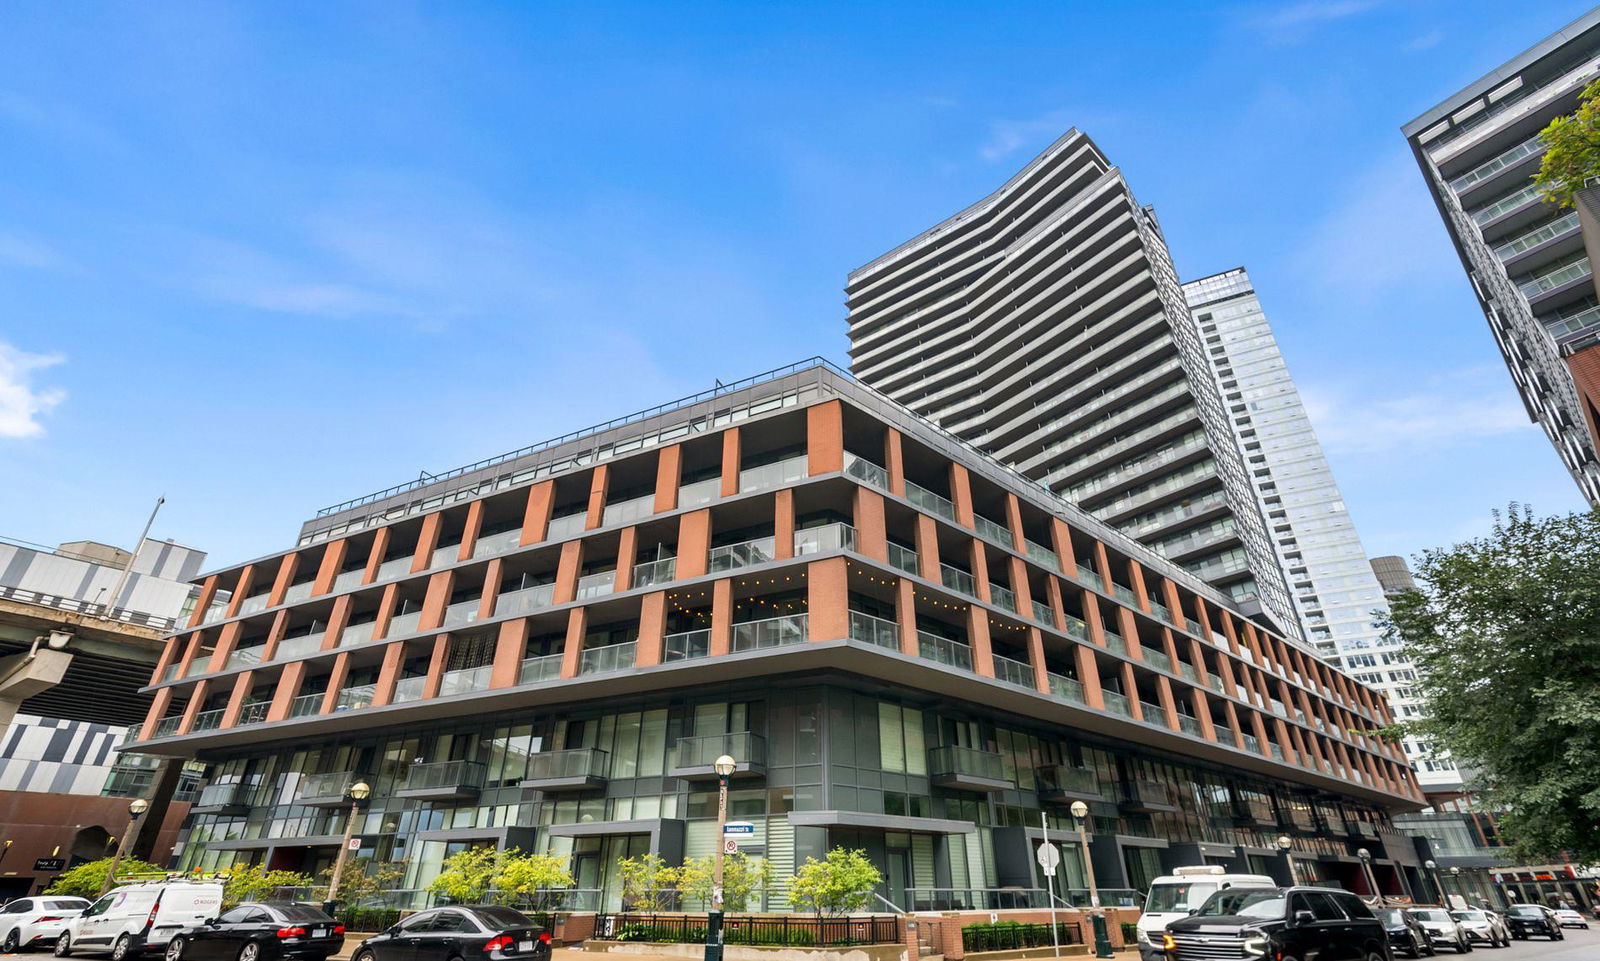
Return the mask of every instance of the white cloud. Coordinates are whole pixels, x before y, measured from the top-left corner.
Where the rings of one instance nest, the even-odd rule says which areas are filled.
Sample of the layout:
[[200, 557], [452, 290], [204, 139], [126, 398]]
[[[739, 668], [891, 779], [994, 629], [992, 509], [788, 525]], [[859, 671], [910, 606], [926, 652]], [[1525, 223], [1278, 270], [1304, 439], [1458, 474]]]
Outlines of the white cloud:
[[1065, 111], [1053, 111], [1040, 117], [1028, 120], [999, 120], [991, 123], [988, 139], [979, 147], [979, 155], [985, 161], [996, 162], [1007, 158], [1023, 147], [1031, 147], [1037, 151], [1072, 128], [1073, 124]]
[[1406, 43], [1403, 49], [1409, 52], [1419, 52], [1431, 49], [1439, 45], [1444, 38], [1443, 31], [1435, 29], [1419, 36]]
[[1379, 0], [1304, 0], [1298, 2], [1269, 9], [1246, 19], [1247, 25], [1265, 35], [1271, 42], [1285, 44], [1300, 43], [1322, 26], [1365, 13], [1379, 6]]
[[38, 239], [14, 233], [0, 232], [0, 264], [39, 270], [55, 268], [63, 265], [63, 258], [49, 245]]
[[38, 418], [60, 404], [65, 398], [65, 392], [58, 388], [41, 388], [34, 384], [34, 373], [64, 362], [65, 357], [59, 354], [37, 354], [26, 352], [5, 343], [0, 343], [0, 438], [25, 438], [41, 436], [45, 428]]
[[1302, 397], [1318, 437], [1325, 449], [1334, 453], [1369, 454], [1393, 454], [1430, 452], [1518, 432], [1535, 430], [1502, 368], [1472, 367], [1446, 372], [1401, 393], [1379, 394], [1369, 385], [1358, 389], [1349, 385], [1302, 388]]

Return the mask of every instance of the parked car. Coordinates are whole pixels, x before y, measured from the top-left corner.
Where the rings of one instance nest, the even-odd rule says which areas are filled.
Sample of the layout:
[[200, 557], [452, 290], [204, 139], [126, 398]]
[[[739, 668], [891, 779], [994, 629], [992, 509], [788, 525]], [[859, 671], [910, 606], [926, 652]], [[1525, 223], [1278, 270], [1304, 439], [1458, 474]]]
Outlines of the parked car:
[[1509, 907], [1504, 916], [1514, 939], [1526, 939], [1532, 937], [1543, 937], [1553, 940], [1563, 940], [1565, 936], [1552, 910], [1542, 905], [1530, 904], [1516, 904]]
[[1242, 887], [1273, 888], [1277, 883], [1267, 875], [1230, 874], [1220, 865], [1177, 867], [1172, 874], [1155, 878], [1150, 885], [1142, 911], [1136, 925], [1136, 937], [1140, 953], [1140, 961], [1158, 961], [1157, 957], [1161, 952], [1161, 933], [1169, 922], [1187, 917], [1191, 909], [1198, 908], [1212, 894], [1220, 890]]
[[1434, 947], [1449, 947], [1460, 953], [1466, 953], [1472, 950], [1470, 941], [1465, 931], [1456, 921], [1449, 911], [1442, 908], [1418, 908], [1411, 911], [1427, 933]]
[[1358, 961], [1389, 961], [1388, 940], [1384, 926], [1357, 896], [1342, 890], [1308, 887], [1258, 889], [1240, 888], [1215, 893], [1189, 917], [1169, 923], [1161, 941], [1169, 961], [1222, 961], [1226, 959], [1300, 958], [1351, 959]]
[[1465, 932], [1470, 942], [1483, 942], [1492, 947], [1509, 947], [1511, 939], [1509, 930], [1502, 919], [1495, 912], [1476, 909], [1451, 911], [1458, 924]]
[[1590, 927], [1588, 921], [1576, 910], [1569, 908], [1554, 909], [1554, 914], [1560, 927], [1564, 928], [1569, 927], [1581, 928], [1586, 930]]
[[81, 914], [91, 903], [85, 899], [59, 896], [14, 899], [0, 909], [0, 949], [7, 953], [14, 953], [37, 944], [53, 943], [69, 920]]
[[215, 918], [182, 930], [168, 942], [165, 953], [166, 961], [274, 961], [278, 959], [296, 959], [300, 961], [321, 961], [342, 950], [346, 929], [319, 908], [311, 905], [283, 902], [245, 902]]
[[1397, 954], [1403, 953], [1410, 958], [1431, 957], [1437, 954], [1427, 933], [1411, 912], [1403, 908], [1383, 908], [1373, 912], [1385, 928], [1391, 951]]
[[165, 946], [178, 931], [219, 916], [224, 885], [217, 882], [161, 881], [122, 886], [97, 899], [78, 916], [68, 921], [56, 939], [54, 952], [57, 957], [68, 957], [77, 952], [110, 954], [114, 961], [127, 961], [140, 956], [151, 946]]
[[550, 933], [521, 912], [503, 906], [487, 905], [456, 905], [413, 914], [384, 932], [364, 940], [355, 952], [352, 961], [449, 961], [454, 958], [471, 958], [489, 961], [549, 961], [551, 953]]

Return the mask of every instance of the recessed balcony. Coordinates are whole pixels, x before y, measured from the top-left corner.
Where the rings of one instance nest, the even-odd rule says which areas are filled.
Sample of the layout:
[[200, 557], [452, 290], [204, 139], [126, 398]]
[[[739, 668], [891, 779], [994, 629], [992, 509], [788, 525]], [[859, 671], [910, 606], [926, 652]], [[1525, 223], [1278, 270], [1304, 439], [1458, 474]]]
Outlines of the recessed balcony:
[[607, 751], [591, 748], [536, 753], [530, 757], [526, 778], [519, 783], [520, 788], [548, 792], [576, 791], [603, 788], [607, 785], [610, 760]]
[[1263, 798], [1236, 797], [1230, 800], [1217, 802], [1213, 808], [1213, 814], [1216, 819], [1228, 822], [1237, 827], [1273, 827], [1276, 823], [1270, 802]]
[[1159, 781], [1142, 779], [1123, 782], [1123, 795], [1118, 805], [1125, 811], [1149, 813], [1174, 812], [1178, 810], [1178, 806], [1169, 786]]
[[736, 765], [732, 777], [766, 777], [766, 743], [762, 736], [746, 732], [681, 738], [677, 743], [669, 776], [693, 780], [715, 780], [717, 776], [713, 765], [717, 758], [724, 755], [734, 757]]
[[1035, 774], [1038, 793], [1041, 801], [1056, 803], [1068, 803], [1080, 800], [1087, 802], [1104, 800], [1103, 790], [1097, 774], [1092, 769], [1072, 767], [1064, 765], [1053, 765], [1036, 769]]
[[456, 800], [477, 798], [482, 788], [485, 777], [485, 766], [481, 763], [456, 760], [412, 765], [400, 786], [395, 792], [395, 797], [425, 800]]
[[928, 770], [932, 785], [979, 792], [996, 792], [1015, 788], [1014, 782], [1005, 776], [1001, 754], [974, 748], [946, 745], [929, 749]]

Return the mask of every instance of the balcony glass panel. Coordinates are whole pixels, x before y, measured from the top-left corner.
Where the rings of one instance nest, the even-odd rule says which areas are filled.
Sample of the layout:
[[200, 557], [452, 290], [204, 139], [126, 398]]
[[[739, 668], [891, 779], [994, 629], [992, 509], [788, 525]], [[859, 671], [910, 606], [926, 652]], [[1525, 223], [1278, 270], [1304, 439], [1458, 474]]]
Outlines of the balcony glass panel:
[[1154, 703], [1141, 701], [1141, 706], [1145, 722], [1157, 726], [1167, 726], [1166, 711], [1159, 705]]
[[320, 692], [297, 696], [291, 703], [288, 717], [303, 717], [318, 714], [321, 710], [322, 705], [325, 698], [325, 693]]
[[587, 512], [580, 512], [552, 518], [548, 523], [545, 540], [552, 540], [563, 539], [580, 533], [586, 528]]
[[410, 572], [413, 561], [412, 557], [397, 557], [385, 561], [380, 565], [376, 573], [375, 582], [385, 581], [402, 576]]
[[1213, 728], [1217, 736], [1218, 741], [1223, 744], [1229, 746], [1236, 746], [1235, 733], [1232, 729], [1222, 725], [1214, 724]]
[[930, 776], [964, 775], [999, 781], [1006, 780], [1003, 761], [1000, 754], [968, 747], [944, 745], [929, 749], [928, 768]]
[[845, 473], [850, 476], [883, 490], [889, 490], [889, 476], [886, 469], [853, 453], [846, 452], [844, 456]]
[[1524, 296], [1531, 299], [1541, 294], [1590, 275], [1590, 266], [1587, 256], [1580, 253], [1573, 259], [1534, 277], [1530, 280], [1519, 284], [1519, 288]]
[[226, 616], [228, 604], [224, 602], [222, 603], [215, 603], [208, 608], [200, 623], [205, 624], [213, 623], [224, 619]]
[[376, 620], [346, 625], [339, 638], [339, 646], [346, 646], [363, 643], [371, 640], [376, 626]]
[[664, 638], [663, 657], [664, 662], [668, 662], [702, 658], [709, 655], [710, 635], [709, 629], [670, 634]]
[[586, 575], [578, 579], [576, 597], [582, 599], [603, 596], [614, 592], [617, 571], [611, 570]]
[[520, 545], [521, 533], [520, 527], [480, 537], [475, 541], [472, 556], [476, 558], [490, 557], [512, 551]]
[[934, 662], [968, 671], [972, 671], [972, 659], [970, 645], [923, 632], [918, 632], [919, 656]]
[[1083, 619], [1070, 614], [1064, 614], [1065, 632], [1068, 636], [1076, 640], [1087, 643], [1089, 639], [1089, 633], [1087, 624]]
[[1059, 698], [1083, 704], [1084, 699], [1083, 686], [1078, 680], [1051, 672], [1048, 676], [1051, 694]]
[[1253, 752], [1260, 753], [1260, 745], [1259, 740], [1255, 735], [1249, 734], [1243, 734], [1243, 741], [1247, 749]]
[[344, 571], [336, 576], [332, 584], [331, 593], [339, 593], [352, 589], [360, 585], [365, 575], [365, 568], [359, 568], [351, 570]]
[[460, 627], [478, 620], [482, 601], [480, 597], [457, 602], [446, 607], [442, 624], [444, 628]]
[[408, 613], [397, 615], [391, 618], [386, 634], [387, 638], [392, 638], [416, 633], [419, 627], [421, 610], [416, 610]]
[[356, 779], [355, 775], [348, 771], [304, 775], [301, 780], [296, 796], [301, 799], [348, 798], [347, 791]]
[[976, 582], [973, 575], [947, 564], [941, 563], [941, 579], [944, 586], [969, 596], [976, 596]]
[[486, 770], [484, 764], [462, 760], [446, 761], [411, 765], [401, 786], [402, 790], [423, 790], [466, 787], [482, 787]]
[[1026, 552], [1029, 558], [1043, 566], [1059, 572], [1062, 568], [1059, 556], [1051, 549], [1031, 540], [1025, 540]]
[[855, 528], [841, 522], [816, 527], [797, 530], [794, 534], [794, 552], [797, 557], [831, 551], [855, 550]]
[[279, 642], [274, 652], [274, 661], [288, 660], [316, 653], [320, 649], [324, 639], [324, 633], [319, 631], [314, 633], [282, 638]]
[[807, 455], [800, 455], [774, 463], [741, 470], [739, 477], [739, 491], [744, 493], [776, 487], [801, 480], [808, 476]]
[[794, 614], [733, 625], [732, 650], [738, 652], [783, 646], [804, 642], [807, 638], [808, 614]]
[[180, 673], [182, 666], [181, 662], [177, 662], [168, 665], [164, 670], [159, 681], [165, 682], [174, 680], [180, 677]]
[[159, 720], [154, 730], [153, 737], [166, 737], [175, 735], [182, 720], [181, 716], [177, 715], [171, 715], [163, 718]]
[[264, 644], [237, 649], [230, 654], [226, 661], [225, 669], [232, 669], [250, 666], [260, 663], [265, 648]]
[[364, 709], [371, 706], [375, 692], [375, 684], [366, 684], [343, 689], [338, 692], [335, 702], [335, 711], [340, 712], [348, 710]]
[[1539, 195], [1539, 188], [1530, 184], [1511, 192], [1491, 203], [1472, 212], [1471, 216], [1475, 224], [1481, 227], [1536, 200]]
[[775, 543], [773, 537], [763, 537], [744, 542], [712, 548], [708, 556], [708, 565], [711, 572], [725, 571], [772, 562], [775, 558]]
[[992, 656], [996, 679], [1005, 683], [1030, 689], [1034, 687], [1034, 679], [1032, 666], [1026, 662], [996, 654]]
[[191, 733], [216, 729], [220, 727], [224, 712], [223, 708], [198, 712], [195, 716], [190, 731]]
[[1048, 604], [1034, 599], [1031, 603], [1033, 620], [1045, 625], [1050, 626], [1054, 626], [1054, 616], [1052, 611]]
[[669, 582], [675, 579], [675, 558], [670, 557], [658, 560], [634, 565], [631, 582], [633, 588], [641, 588]]
[[1172, 668], [1172, 661], [1166, 653], [1149, 647], [1143, 647], [1141, 652], [1146, 663], [1161, 670], [1170, 672]]
[[439, 696], [488, 691], [493, 669], [491, 664], [477, 667], [447, 671], [442, 676], [439, 691]]
[[1131, 706], [1128, 698], [1120, 693], [1108, 690], [1103, 690], [1102, 695], [1106, 708], [1110, 711], [1119, 715], [1131, 717]]
[[541, 752], [530, 755], [527, 771], [527, 780], [552, 780], [588, 777], [597, 778], [607, 778], [610, 767], [610, 757], [607, 751], [589, 748]]
[[555, 587], [554, 582], [532, 586], [502, 594], [497, 597], [495, 609], [496, 616], [505, 616], [529, 613], [538, 609], [550, 606], [553, 602], [554, 591]]
[[903, 572], [915, 575], [919, 573], [919, 561], [917, 551], [892, 542], [888, 544], [888, 559], [891, 566]]
[[678, 508], [688, 508], [712, 502], [720, 497], [721, 489], [721, 477], [712, 477], [680, 486], [678, 493]]
[[1520, 235], [1508, 242], [1495, 247], [1494, 252], [1500, 260], [1505, 261], [1567, 233], [1578, 229], [1578, 215], [1573, 212], [1541, 225]]
[[390, 703], [399, 703], [420, 700], [424, 695], [427, 678], [423, 676], [402, 677], [396, 681], [394, 692]]
[[996, 584], [990, 583], [991, 602], [996, 606], [1014, 613], [1019, 613], [1016, 596], [1009, 588]]
[[896, 651], [899, 647], [898, 626], [896, 622], [852, 610], [849, 614], [851, 639]]
[[602, 526], [610, 526], [640, 519], [649, 516], [653, 513], [655, 497], [652, 493], [612, 504], [607, 504], [602, 513]]
[[270, 701], [260, 701], [242, 705], [236, 724], [241, 725], [265, 722], [270, 708]]
[[1452, 189], [1459, 193], [1484, 181], [1510, 166], [1543, 150], [1545, 143], [1538, 137], [1533, 137], [1513, 147], [1501, 154], [1455, 178], [1449, 182]]
[[581, 653], [579, 673], [585, 675], [611, 673], [634, 668], [637, 643], [631, 641], [601, 647], [585, 649]]
[[519, 684], [525, 684], [541, 682], [559, 678], [563, 653], [544, 655], [525, 658], [522, 662], [519, 672]]
[[909, 481], [905, 482], [907, 500], [916, 506], [928, 512], [952, 521], [956, 518], [953, 502], [949, 499]]
[[1112, 594], [1130, 608], [1139, 609], [1139, 604], [1137, 595], [1129, 588], [1128, 588], [1114, 582], [1112, 584]]
[[452, 544], [440, 545], [432, 552], [430, 559], [430, 567], [435, 568], [450, 565], [458, 560], [461, 547], [460, 542]]
[[1013, 545], [1013, 541], [1010, 530], [1006, 526], [981, 515], [975, 515], [975, 529], [980, 537], [1004, 548], [1011, 549]]
[[241, 602], [238, 611], [238, 615], [245, 615], [258, 612], [266, 609], [269, 596], [266, 592], [245, 597]]
[[310, 598], [314, 582], [308, 580], [293, 584], [286, 589], [283, 600], [283, 604], [293, 604]]
[[1179, 662], [1176, 666], [1179, 674], [1191, 683], [1197, 683], [1197, 673], [1194, 667], [1185, 662]]
[[1103, 630], [1107, 649], [1117, 654], [1126, 655], [1128, 651], [1126, 640], [1121, 635], [1109, 630]]
[[762, 736], [746, 732], [680, 738], [675, 746], [673, 766], [677, 768], [710, 768], [717, 758], [725, 754], [735, 758], [738, 763], [749, 765], [766, 765], [766, 743]]

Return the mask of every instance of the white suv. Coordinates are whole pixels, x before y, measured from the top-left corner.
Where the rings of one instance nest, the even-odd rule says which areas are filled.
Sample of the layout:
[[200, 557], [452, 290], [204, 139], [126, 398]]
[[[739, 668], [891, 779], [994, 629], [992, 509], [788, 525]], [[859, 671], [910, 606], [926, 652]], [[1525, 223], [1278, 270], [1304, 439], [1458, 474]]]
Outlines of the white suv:
[[123, 886], [101, 897], [70, 922], [56, 939], [54, 952], [57, 957], [68, 957], [75, 953], [109, 953], [115, 961], [127, 961], [140, 955], [149, 947], [163, 947], [183, 928], [198, 925], [219, 915], [224, 886], [217, 882], [162, 881]]

